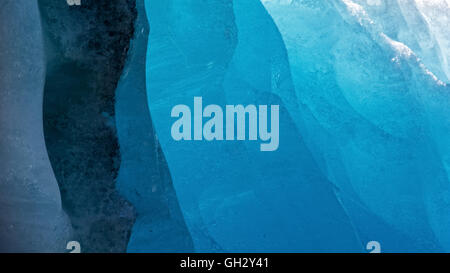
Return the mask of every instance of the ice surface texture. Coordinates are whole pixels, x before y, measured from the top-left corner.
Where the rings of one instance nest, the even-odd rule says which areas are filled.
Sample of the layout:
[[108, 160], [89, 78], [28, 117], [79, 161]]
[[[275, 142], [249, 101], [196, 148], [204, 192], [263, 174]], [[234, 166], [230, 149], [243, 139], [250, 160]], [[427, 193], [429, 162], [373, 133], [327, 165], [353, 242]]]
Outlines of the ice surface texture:
[[[149, 106], [157, 134], [166, 157], [180, 205], [197, 251], [362, 251], [363, 247], [350, 220], [335, 194], [333, 184], [328, 181], [318, 167], [303, 141], [288, 110], [289, 105], [297, 103], [289, 71], [289, 65], [282, 39], [268, 14], [258, 1], [211, 1], [200, 4], [194, 1], [146, 1], [150, 28], [147, 62], [147, 87]], [[268, 154], [259, 152], [258, 144], [249, 142], [175, 142], [170, 135], [170, 109], [177, 104], [192, 104], [193, 96], [202, 96], [205, 104], [281, 104], [280, 131], [280, 147], [278, 151]]]
[[[346, 208], [356, 227], [364, 230], [360, 232], [362, 238], [378, 238], [386, 251], [435, 251], [448, 250], [449, 244], [448, 215], [448, 181], [449, 99], [449, 88], [431, 73], [426, 64], [422, 63], [413, 50], [389, 35], [377, 20], [387, 25], [401, 26], [399, 15], [389, 15], [390, 10], [386, 9], [383, 14], [386, 18], [371, 17], [364, 7], [352, 1], [263, 1], [283, 36], [288, 53], [297, 96], [304, 106], [302, 110], [304, 138], [327, 177], [338, 187]], [[371, 222], [357, 213], [360, 209], [374, 214], [393, 229], [408, 237], [405, 241], [371, 226]], [[430, 42], [424, 36], [421, 42]], [[424, 22], [415, 21], [416, 27]], [[418, 31], [410, 26], [410, 32]], [[372, 3], [386, 1], [366, 1]]]
[[[436, 12], [412, 1], [303, 1], [299, 0], [229, 1], [148, 1], [146, 5], [151, 29], [147, 55], [147, 87], [149, 106], [155, 128], [169, 167], [178, 199], [196, 250], [201, 251], [364, 251], [367, 241], [380, 240], [384, 251], [446, 251], [450, 248], [449, 213], [449, 89], [447, 85], [445, 42], [449, 32], [437, 30], [445, 24], [442, 12], [437, 23], [429, 14]], [[271, 154], [260, 153], [252, 142], [174, 142], [170, 135], [170, 109], [177, 104], [190, 104], [194, 96], [202, 96], [205, 104], [280, 104], [282, 111], [280, 119], [280, 150]]]
[[0, 144], [0, 252], [54, 252], [63, 251], [71, 235], [71, 228], [68, 219], [62, 209], [58, 186], [49, 161], [45, 145], [43, 129], [42, 108], [45, 68], [44, 52], [39, 12], [37, 2], [26, 0], [3, 0], [0, 7]]
[[136, 0], [136, 6], [138, 13], [138, 17], [135, 23], [135, 32], [127, 63], [116, 91], [116, 102], [115, 107], [117, 132], [120, 146], [121, 163], [117, 183], [117, 189], [133, 204], [137, 212], [137, 218], [133, 228], [127, 251], [132, 252], [193, 252], [192, 241], [183, 219], [172, 184], [172, 180], [165, 159], [154, 130], [147, 103], [145, 66], [149, 28], [143, 0]]
[[[71, 240], [80, 241], [82, 252], [125, 252], [135, 217], [135, 211], [131, 204], [119, 195], [115, 187], [115, 181], [120, 164], [120, 158], [114, 121], [114, 104], [115, 90], [125, 62], [136, 15], [134, 0], [116, 0], [113, 5], [109, 0], [84, 0], [82, 6], [68, 6], [66, 1], [42, 0], [4, 1], [0, 6], [1, 16], [1, 119], [0, 220], [1, 231], [0, 251], [37, 251], [42, 252], [66, 251], [66, 243]], [[62, 208], [67, 212], [68, 220], [62, 212]]]
[[[56, 6], [54, 1], [40, 0], [43, 32], [36, 0], [4, 0], [0, 7], [0, 212], [0, 251], [63, 251], [67, 240], [80, 239], [88, 251], [171, 252], [365, 252], [368, 241], [380, 241], [382, 252], [421, 252], [450, 251], [450, 173], [449, 6], [449, 0], [208, 0], [159, 0], [83, 1], [81, 6]], [[259, 142], [243, 141], [174, 141], [170, 135], [172, 107], [178, 104], [192, 105], [194, 96], [203, 96], [203, 104], [280, 105], [280, 146], [276, 152], [260, 153]]]

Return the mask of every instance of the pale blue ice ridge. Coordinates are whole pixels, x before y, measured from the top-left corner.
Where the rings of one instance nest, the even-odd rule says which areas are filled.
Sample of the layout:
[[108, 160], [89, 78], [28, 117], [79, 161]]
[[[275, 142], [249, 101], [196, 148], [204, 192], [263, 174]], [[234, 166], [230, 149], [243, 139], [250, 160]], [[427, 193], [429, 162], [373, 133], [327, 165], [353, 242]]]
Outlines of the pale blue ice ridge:
[[[302, 112], [303, 119], [298, 122], [310, 149], [329, 179], [341, 189], [347, 209], [356, 226], [367, 231], [368, 239], [382, 241], [386, 251], [423, 251], [448, 250], [450, 246], [449, 215], [449, 123], [449, 87], [436, 77], [408, 46], [388, 36], [402, 31], [393, 28], [410, 27], [409, 32], [419, 31], [424, 22], [418, 19], [412, 24], [412, 18], [404, 18], [401, 13], [392, 14], [388, 7], [373, 17], [365, 9], [364, 1], [276, 1], [262, 1], [280, 30], [287, 48], [298, 101], [305, 106]], [[358, 216], [353, 200], [358, 200], [365, 210], [373, 213], [396, 230], [409, 237], [410, 246], [405, 242], [393, 244], [398, 237], [371, 226], [367, 219]], [[436, 72], [443, 75], [440, 63], [430, 63]], [[432, 62], [432, 56], [420, 51], [428, 62]], [[385, 1], [366, 1], [374, 5]], [[384, 32], [390, 25], [392, 34]], [[416, 36], [416, 42], [423, 43], [430, 41], [422, 41]], [[403, 23], [409, 19], [409, 26]]]
[[45, 69], [44, 47], [38, 6], [37, 1], [21, 0], [3, 0], [0, 6], [0, 161], [0, 252], [64, 252], [67, 244], [71, 237], [72, 228], [68, 219], [62, 208], [60, 192], [46, 151], [43, 129], [42, 104], [44, 91]]

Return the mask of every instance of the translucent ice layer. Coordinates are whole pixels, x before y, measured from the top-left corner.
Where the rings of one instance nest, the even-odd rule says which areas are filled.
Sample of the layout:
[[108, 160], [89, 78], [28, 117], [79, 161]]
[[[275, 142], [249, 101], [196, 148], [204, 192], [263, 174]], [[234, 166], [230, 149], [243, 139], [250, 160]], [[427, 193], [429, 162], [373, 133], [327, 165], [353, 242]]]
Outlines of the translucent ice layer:
[[[449, 155], [449, 88], [430, 71], [433, 67], [438, 73], [443, 66], [437, 50], [424, 51], [420, 44], [432, 43], [430, 32], [424, 30], [425, 21], [414, 18], [402, 18], [388, 9], [378, 13], [370, 9], [379, 5], [386, 7], [387, 1], [326, 1], [268, 1], [262, 1], [282, 34], [288, 53], [297, 96], [304, 109], [299, 127], [323, 172], [340, 189], [346, 204], [346, 208], [356, 227], [361, 228], [361, 237], [377, 239], [384, 243], [386, 251], [424, 251], [447, 250], [450, 246], [448, 225]], [[390, 236], [390, 231], [384, 231], [370, 226], [370, 220], [363, 218], [356, 212], [362, 208], [375, 215], [395, 230], [411, 239], [399, 240], [399, 236]], [[414, 40], [429, 65], [422, 63], [413, 50], [398, 40], [397, 35], [403, 31], [407, 33], [415, 32], [417, 36], [404, 36]], [[407, 8], [402, 1], [389, 1], [390, 5], [400, 8]], [[404, 20], [416, 24], [411, 28]]]
[[[363, 246], [352, 223], [335, 192], [336, 188], [322, 173], [303, 141], [289, 110], [296, 109], [298, 103], [291, 77], [285, 48], [281, 37], [267, 12], [258, 1], [210, 1], [206, 2], [173, 0], [175, 1], [146, 1], [150, 28], [147, 61], [147, 89], [149, 106], [156, 131], [168, 164], [183, 215], [197, 251], [363, 251]], [[178, 104], [192, 105], [193, 96], [202, 96], [204, 104], [253, 104], [280, 104], [280, 148], [274, 153], [260, 153], [259, 143], [247, 141], [237, 142], [209, 142], [205, 141], [177, 142], [171, 138], [170, 129], [173, 120], [170, 116], [171, 108]]]
[[116, 92], [116, 124], [120, 147], [121, 163], [117, 184], [119, 191], [135, 206], [137, 213], [137, 218], [133, 228], [127, 250], [129, 252], [193, 252], [192, 241], [183, 219], [173, 187], [171, 177], [165, 159], [154, 130], [147, 103], [146, 82], [145, 68], [148, 37], [148, 24], [145, 11], [144, 0], [136, 0], [136, 6], [138, 13], [138, 17], [135, 23], [135, 33], [129, 53], [129, 58]]
[[[445, 16], [441, 12], [437, 22], [431, 14], [439, 11], [424, 2], [398, 1], [326, 1], [275, 0], [251, 1], [155, 1], [147, 0], [146, 5], [150, 28], [147, 56], [147, 98], [154, 126], [168, 165], [183, 216], [197, 251], [364, 251], [367, 242], [374, 240], [381, 242], [384, 251], [441, 251], [450, 248], [450, 234], [446, 227], [448, 223], [449, 122], [446, 49], [447, 33], [438, 29], [445, 25]], [[280, 149], [272, 154], [261, 153], [255, 142], [209, 142], [205, 141], [175, 142], [170, 135], [172, 106], [179, 104], [192, 105], [194, 96], [202, 96], [204, 104], [279, 104], [281, 108], [280, 125]]]

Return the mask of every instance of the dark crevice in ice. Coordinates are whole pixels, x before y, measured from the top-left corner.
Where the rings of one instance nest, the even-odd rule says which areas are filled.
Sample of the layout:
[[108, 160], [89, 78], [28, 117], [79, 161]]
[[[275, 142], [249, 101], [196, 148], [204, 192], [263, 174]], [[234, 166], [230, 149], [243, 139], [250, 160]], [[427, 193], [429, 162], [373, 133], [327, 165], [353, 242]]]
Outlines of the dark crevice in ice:
[[47, 72], [44, 99], [44, 126], [46, 143], [49, 155], [61, 192], [63, 207], [71, 219], [74, 231], [74, 239], [80, 241], [83, 252], [122, 252], [126, 250], [132, 226], [136, 217], [134, 207], [119, 195], [114, 186], [120, 164], [120, 157], [114, 118], [115, 90], [125, 63], [129, 46], [134, 30], [134, 23], [136, 16], [135, 0], [83, 0], [81, 6], [69, 6], [65, 1], [39, 0], [46, 44]]

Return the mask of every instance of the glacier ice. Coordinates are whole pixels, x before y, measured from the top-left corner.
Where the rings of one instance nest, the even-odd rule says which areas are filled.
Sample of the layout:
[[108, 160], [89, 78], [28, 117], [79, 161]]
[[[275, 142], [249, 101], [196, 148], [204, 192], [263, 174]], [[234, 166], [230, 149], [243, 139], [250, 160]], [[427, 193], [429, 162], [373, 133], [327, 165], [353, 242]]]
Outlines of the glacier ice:
[[[361, 236], [381, 237], [387, 251], [432, 251], [447, 250], [450, 246], [448, 229], [444, 228], [448, 223], [448, 186], [449, 92], [449, 87], [429, 70], [442, 68], [441, 57], [431, 48], [423, 49], [420, 44], [432, 42], [430, 33], [422, 24], [426, 23], [409, 12], [407, 20], [387, 11], [387, 1], [279, 1], [262, 0], [277, 25], [286, 44], [297, 96], [304, 107], [299, 128], [328, 178], [344, 193], [344, 201], [355, 225], [366, 229]], [[398, 237], [366, 227], [368, 221], [359, 219], [355, 212], [354, 200], [366, 211], [372, 212], [395, 231], [408, 237], [391, 245]], [[416, 32], [412, 37], [418, 44], [418, 53], [400, 41], [402, 30], [407, 33]], [[374, 4], [383, 4], [385, 9], [378, 13], [372, 9]], [[389, 4], [405, 8], [404, 1], [390, 1]], [[423, 54], [423, 63], [416, 55]]]
[[[297, 105], [285, 49], [278, 31], [262, 5], [257, 1], [212, 1], [206, 2], [173, 0], [169, 1], [146, 1], [147, 12], [150, 24], [147, 61], [147, 90], [149, 107], [157, 135], [168, 164], [177, 196], [196, 251], [289, 251], [362, 251], [363, 247], [351, 222], [335, 193], [335, 188], [322, 174], [304, 143], [288, 111], [288, 107], [294, 110]], [[170, 112], [173, 105], [191, 103], [194, 96], [202, 96], [205, 104], [280, 104], [280, 148], [269, 155], [259, 152], [258, 144], [246, 141], [240, 142], [175, 142], [170, 135]]]
[[[450, 234], [445, 227], [450, 219], [447, 214], [449, 169], [449, 128], [446, 38], [444, 12], [420, 1], [306, 1], [298, 0], [214, 1], [200, 4], [193, 1], [147, 1], [146, 7], [151, 29], [148, 42], [146, 79], [148, 104], [155, 131], [166, 159], [182, 213], [196, 251], [363, 251], [367, 242], [376, 240], [381, 242], [385, 251], [441, 251], [450, 248]], [[191, 103], [193, 96], [202, 96], [205, 104], [277, 104], [281, 106], [280, 150], [268, 156], [260, 154], [254, 143], [244, 141], [239, 143], [175, 142], [170, 138], [170, 110], [173, 105]], [[433, 18], [437, 11], [440, 15], [440, 21]]]
[[[43, 9], [41, 4], [55, 2], [40, 0], [44, 30], [42, 36], [37, 1], [7, 0], [0, 8], [0, 93], [1, 164], [0, 169], [0, 251], [64, 251], [65, 243], [75, 235], [86, 239], [99, 235], [103, 243], [87, 242], [89, 251], [124, 249], [132, 222], [136, 216], [127, 247], [128, 252], [365, 252], [367, 242], [378, 241], [384, 252], [450, 251], [450, 188], [449, 11], [449, 0], [248, 0], [244, 1], [222, 0], [201, 1], [191, 0], [136, 0], [137, 21], [131, 25], [134, 10], [124, 18], [120, 16], [122, 7], [129, 11], [133, 1], [124, 1], [115, 14], [129, 22], [120, 28], [123, 39], [113, 40], [80, 39], [95, 20], [81, 20], [68, 31], [63, 29], [79, 16], [98, 12], [90, 0], [81, 7], [65, 5], [63, 23], [45, 17], [59, 9]], [[259, 143], [249, 141], [223, 142], [194, 141], [178, 142], [172, 140], [170, 111], [174, 105], [192, 103], [194, 96], [202, 97], [205, 105], [280, 105], [280, 149], [269, 153], [260, 152]], [[73, 135], [70, 126], [58, 127], [67, 115], [88, 134]], [[75, 228], [74, 234], [61, 206], [61, 199], [52, 166], [60, 183], [64, 205]], [[128, 57], [116, 90], [116, 82], [127, 53]], [[134, 27], [134, 35], [128, 52], [127, 42]], [[97, 131], [95, 142], [84, 141]], [[81, 169], [88, 170], [83, 178], [78, 177]], [[104, 243], [110, 239], [115, 245], [108, 248]], [[109, 33], [97, 28], [101, 38]], [[85, 167], [96, 163], [93, 173]], [[81, 164], [79, 158], [90, 158]], [[131, 207], [117, 192], [131, 203]]]
[[[443, 70], [447, 78], [446, 82], [450, 82], [450, 39], [448, 30], [450, 26], [450, 17], [448, 16], [450, 13], [450, 0], [435, 0], [431, 1], [427, 0], [416, 0], [416, 4], [423, 17], [427, 23], [429, 28], [435, 39], [440, 50], [441, 59], [440, 62]], [[428, 62], [425, 63], [428, 65]]]
[[385, 33], [389, 37], [408, 46], [439, 79], [447, 82], [450, 80], [449, 75], [450, 64], [448, 63], [449, 53], [449, 45], [448, 34], [449, 20], [448, 15], [450, 11], [450, 6], [448, 0], [434, 0], [432, 1], [426, 0], [377, 1], [357, 0], [351, 1], [342, 1], [353, 8], [360, 6], [366, 14], [377, 31]]
[[192, 241], [181, 213], [173, 187], [169, 170], [154, 130], [147, 103], [145, 66], [148, 36], [148, 24], [145, 12], [144, 0], [136, 0], [136, 7], [139, 15], [135, 23], [135, 33], [129, 53], [129, 57], [116, 91], [115, 106], [115, 119], [120, 148], [121, 163], [116, 187], [123, 196], [132, 203], [137, 212], [137, 218], [131, 233], [127, 249], [128, 252], [193, 252]]
[[1, 133], [0, 146], [0, 252], [61, 252], [65, 251], [67, 241], [71, 240], [71, 227], [68, 219], [62, 209], [60, 195], [57, 182], [54, 176], [47, 153], [44, 140], [42, 113], [43, 90], [45, 75], [44, 51], [39, 13], [37, 1], [21, 0], [3, 0], [0, 9], [0, 129]]

